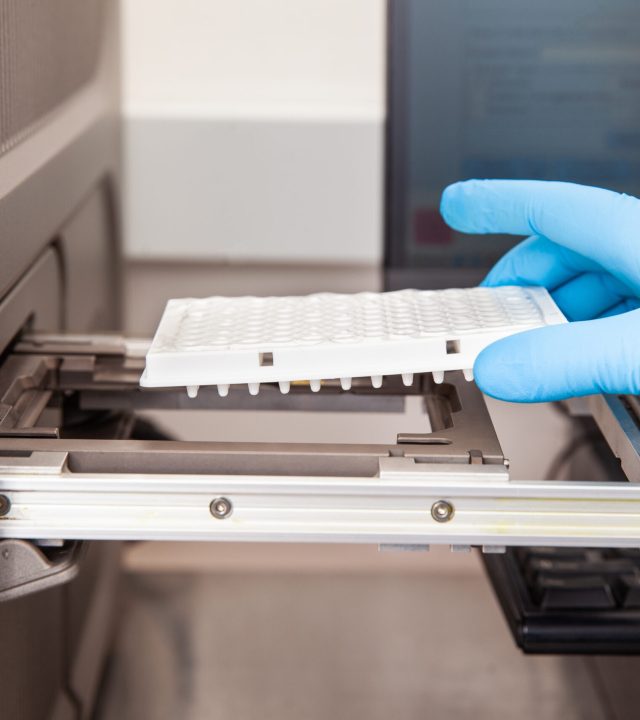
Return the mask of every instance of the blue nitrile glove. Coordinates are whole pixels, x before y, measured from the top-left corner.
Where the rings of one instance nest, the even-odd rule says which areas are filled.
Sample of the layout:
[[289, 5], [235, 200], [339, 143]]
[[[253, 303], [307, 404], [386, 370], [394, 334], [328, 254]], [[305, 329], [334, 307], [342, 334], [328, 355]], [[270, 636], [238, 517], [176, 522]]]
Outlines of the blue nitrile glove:
[[560, 182], [489, 180], [471, 180], [450, 185], [442, 196], [441, 211], [447, 223], [457, 230], [468, 233], [505, 233], [530, 236], [506, 254], [496, 265], [482, 283], [486, 286], [510, 285], [542, 285], [549, 290], [570, 323], [523, 332], [496, 342], [484, 350], [476, 360], [474, 371], [477, 384], [488, 395], [508, 401], [537, 402], [598, 393], [640, 393], [640, 200], [610, 191]]

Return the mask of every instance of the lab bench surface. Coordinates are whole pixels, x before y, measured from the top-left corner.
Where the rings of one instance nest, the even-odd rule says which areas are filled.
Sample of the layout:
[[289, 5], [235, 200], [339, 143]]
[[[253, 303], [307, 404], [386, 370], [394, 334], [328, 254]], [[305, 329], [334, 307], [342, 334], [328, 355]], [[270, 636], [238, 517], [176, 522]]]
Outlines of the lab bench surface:
[[163, 719], [180, 717], [189, 720], [222, 718], [247, 719], [384, 718], [527, 719], [598, 720], [612, 717], [597, 690], [594, 663], [580, 657], [525, 657], [515, 648], [487, 582], [473, 556], [467, 556], [457, 572], [438, 560], [432, 570], [428, 554], [409, 562], [402, 571], [377, 570], [371, 555], [360, 569], [344, 561], [336, 572], [318, 562], [318, 550], [310, 552], [310, 570], [305, 565], [306, 548], [294, 548], [288, 555], [293, 562], [276, 570], [264, 555], [264, 568], [247, 571], [237, 555], [235, 569], [212, 562], [208, 570], [157, 572], [163, 561], [146, 573], [138, 556], [137, 571], [126, 574], [126, 607], [96, 720]]

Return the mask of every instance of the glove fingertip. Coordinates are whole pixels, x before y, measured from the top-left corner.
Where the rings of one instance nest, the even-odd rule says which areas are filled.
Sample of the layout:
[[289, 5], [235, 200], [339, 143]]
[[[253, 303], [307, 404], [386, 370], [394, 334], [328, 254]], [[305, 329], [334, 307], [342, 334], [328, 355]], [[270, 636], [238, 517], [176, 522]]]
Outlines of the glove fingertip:
[[476, 383], [482, 392], [494, 398], [505, 401], [530, 403], [544, 400], [545, 379], [539, 372], [547, 372], [534, 361], [534, 354], [531, 346], [534, 330], [501, 339], [486, 347], [477, 357], [474, 366], [474, 375]]
[[460, 181], [446, 187], [442, 194], [440, 206], [440, 213], [447, 224], [454, 229], [463, 232], [474, 232], [473, 224], [468, 215], [468, 194], [469, 186], [475, 181]]
[[498, 342], [491, 345], [486, 348], [478, 355], [474, 364], [474, 376], [476, 384], [483, 393], [497, 399], [504, 400], [511, 400], [511, 395], [508, 391], [508, 385], [510, 385], [508, 368], [505, 368], [501, 358], [501, 354]]
[[453, 227], [453, 221], [454, 215], [453, 210], [456, 200], [456, 186], [460, 183], [456, 183], [446, 187], [442, 193], [440, 203], [440, 214], [447, 224]]

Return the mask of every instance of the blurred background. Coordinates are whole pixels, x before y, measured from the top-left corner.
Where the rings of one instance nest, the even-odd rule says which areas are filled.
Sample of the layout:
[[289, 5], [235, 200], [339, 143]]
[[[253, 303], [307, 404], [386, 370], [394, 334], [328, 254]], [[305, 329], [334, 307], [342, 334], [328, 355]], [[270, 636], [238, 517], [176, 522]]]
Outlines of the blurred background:
[[385, 113], [386, 3], [381, 0], [337, 0], [290, 2], [284, 0], [224, 2], [135, 0], [122, 3], [122, 88], [125, 125], [126, 231], [128, 255], [137, 258], [262, 262], [355, 264], [375, 266], [382, 260], [382, 203], [383, 121]]
[[[439, 195], [448, 183], [471, 176], [555, 179], [596, 184], [640, 195], [640, 5], [637, 0], [28, 0], [0, 0], [0, 238], [5, 239], [0, 275], [3, 293], [43, 250], [54, 254], [51, 286], [38, 283], [36, 327], [85, 333], [122, 328], [127, 336], [151, 337], [169, 297], [292, 294], [474, 285], [516, 238], [468, 238], [449, 231], [438, 214]], [[158, 543], [124, 544], [119, 577], [117, 543], [94, 543], [75, 582], [0, 605], [0, 677], [0, 703], [23, 708], [23, 718], [118, 720], [303, 719], [621, 719], [637, 717], [635, 659], [552, 655], [527, 657], [517, 649], [476, 552], [379, 552], [376, 546]], [[169, 437], [197, 440], [385, 442], [423, 422], [418, 408], [408, 401], [404, 414], [210, 411], [149, 412], [144, 416]], [[554, 405], [517, 406], [487, 400], [513, 479], [566, 478], [576, 466], [597, 476], [602, 469], [576, 440], [576, 422]], [[109, 646], [111, 619], [115, 619], [115, 641]], [[121, 285], [115, 258], [120, 245]]]

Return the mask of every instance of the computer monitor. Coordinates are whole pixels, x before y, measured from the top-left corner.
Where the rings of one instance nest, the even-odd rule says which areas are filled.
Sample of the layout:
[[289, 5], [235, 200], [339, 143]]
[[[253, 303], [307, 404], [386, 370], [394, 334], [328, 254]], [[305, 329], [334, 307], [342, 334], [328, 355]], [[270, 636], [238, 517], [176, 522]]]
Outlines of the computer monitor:
[[503, 236], [470, 237], [453, 232], [441, 220], [438, 209], [441, 192], [448, 183], [467, 178], [525, 178], [572, 181], [640, 195], [640, 2], [636, 0], [390, 0], [389, 5], [388, 107], [386, 183], [386, 271], [387, 287], [473, 285], [517, 239]]

